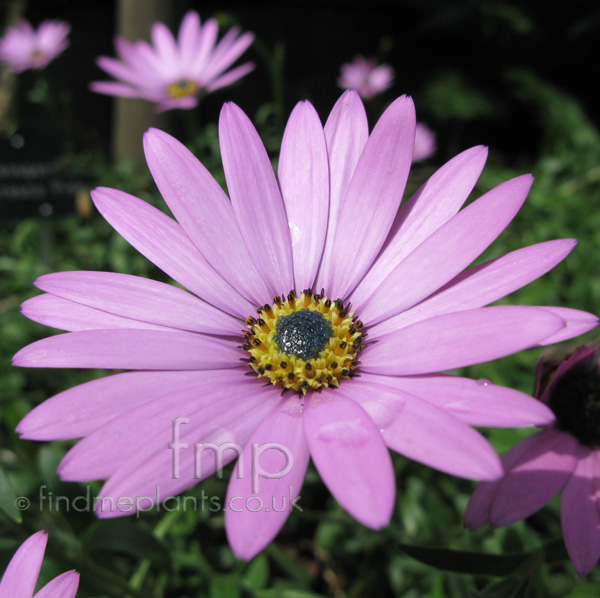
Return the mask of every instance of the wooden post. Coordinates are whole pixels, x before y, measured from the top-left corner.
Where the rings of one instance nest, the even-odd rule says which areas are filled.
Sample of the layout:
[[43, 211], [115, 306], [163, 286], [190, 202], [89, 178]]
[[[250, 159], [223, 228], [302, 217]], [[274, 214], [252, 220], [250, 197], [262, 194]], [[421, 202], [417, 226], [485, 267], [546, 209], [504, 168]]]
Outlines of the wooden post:
[[[144, 163], [142, 139], [143, 134], [149, 127], [168, 128], [168, 115], [155, 113], [153, 104], [144, 100], [124, 98], [115, 98], [112, 128], [112, 154], [115, 159], [128, 158]], [[161, 21], [171, 26], [173, 7], [171, 0], [117, 0], [117, 30], [118, 34], [132, 41], [139, 39], [149, 40], [151, 28], [154, 22]]]

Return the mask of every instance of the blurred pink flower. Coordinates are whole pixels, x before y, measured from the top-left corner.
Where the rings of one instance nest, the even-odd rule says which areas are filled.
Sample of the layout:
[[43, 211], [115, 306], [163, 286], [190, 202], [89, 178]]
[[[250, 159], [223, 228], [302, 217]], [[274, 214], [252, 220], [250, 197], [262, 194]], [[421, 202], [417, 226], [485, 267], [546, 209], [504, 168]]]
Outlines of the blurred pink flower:
[[[20, 547], [12, 558], [0, 582], [0, 598], [34, 598], [34, 592], [42, 564], [48, 538], [45, 531], [39, 531], [28, 538]], [[75, 571], [69, 571], [53, 579], [35, 594], [35, 598], [75, 598], [79, 583], [79, 574]]]
[[102, 94], [144, 99], [157, 104], [157, 111], [176, 109], [191, 109], [197, 106], [199, 96], [230, 85], [254, 69], [253, 63], [246, 63], [231, 70], [226, 71], [250, 46], [254, 38], [252, 33], [239, 34], [239, 28], [232, 28], [217, 44], [218, 24], [215, 19], [209, 19], [202, 26], [198, 12], [190, 11], [183, 18], [177, 40], [162, 22], [155, 23], [152, 28], [152, 45], [144, 41], [131, 42], [121, 37], [114, 39], [119, 59], [100, 56], [97, 62], [100, 67], [117, 80], [116, 82], [94, 82], [90, 85], [92, 90]]
[[536, 396], [554, 412], [556, 418], [542, 430], [521, 442], [508, 452], [502, 459], [505, 475], [498, 481], [481, 483], [474, 492], [466, 512], [465, 523], [472, 530], [489, 523], [496, 527], [502, 527], [523, 519], [535, 513], [561, 491], [561, 515], [564, 538], [569, 555], [579, 573], [583, 575], [591, 571], [600, 557], [600, 498], [598, 491], [600, 484], [600, 372], [597, 360], [598, 347], [581, 346], [565, 358], [551, 361], [540, 360]]
[[[445, 472], [472, 479], [496, 479], [502, 472], [496, 452], [472, 426], [515, 426], [547, 423], [553, 416], [546, 406], [523, 393], [480, 381], [437, 373], [575, 336], [597, 325], [595, 315], [558, 307], [485, 306], [538, 278], [567, 256], [576, 243], [569, 239], [539, 243], [462, 271], [488, 247], [520, 210], [533, 180], [528, 174], [505, 182], [462, 209], [482, 170], [488, 153], [482, 146], [468, 149], [441, 167], [399, 211], [413, 155], [415, 116], [412, 100], [404, 96], [391, 103], [370, 134], [364, 107], [355, 91], [344, 93], [323, 126], [312, 104], [303, 101], [294, 108], [285, 129], [276, 175], [255, 127], [237, 105], [225, 104], [219, 121], [219, 138], [229, 196], [187, 148], [163, 131], [149, 130], [144, 139], [145, 156], [155, 181], [176, 220], [123, 191], [99, 187], [92, 194], [96, 207], [124, 238], [186, 289], [130, 275], [99, 272], [62, 272], [41, 276], [35, 284], [46, 293], [24, 302], [23, 313], [31, 319], [69, 332], [29, 344], [13, 358], [19, 366], [134, 369], [67, 390], [35, 408], [17, 427], [22, 437], [39, 440], [84, 438], [68, 452], [58, 470], [64, 481], [106, 479], [97, 508], [100, 517], [118, 517], [190, 488], [236, 456], [236, 450], [226, 450], [219, 461], [212, 450], [197, 452], [193, 443], [243, 447], [224, 503], [226, 531], [236, 556], [251, 559], [275, 537], [299, 496], [310, 457], [335, 498], [356, 519], [375, 530], [389, 524], [395, 502], [395, 476], [387, 448]], [[255, 486], [249, 463], [267, 442], [287, 449], [289, 456], [274, 448], [262, 453], [260, 484]]]
[[338, 80], [338, 86], [344, 89], [355, 89], [364, 99], [370, 99], [386, 90], [392, 85], [394, 77], [394, 72], [391, 66], [384, 64], [378, 65], [374, 59], [370, 59], [360, 56], [356, 56], [352, 62], [341, 65], [341, 74]]
[[413, 163], [424, 160], [432, 156], [436, 151], [436, 136], [428, 126], [418, 121], [416, 125], [413, 159], [412, 158]]
[[6, 64], [15, 72], [19, 72], [29, 69], [40, 69], [45, 67], [69, 46], [67, 37], [70, 31], [70, 24], [57, 20], [48, 20], [41, 23], [36, 31], [27, 20], [21, 20], [18, 25], [8, 28], [0, 41], [0, 61]]

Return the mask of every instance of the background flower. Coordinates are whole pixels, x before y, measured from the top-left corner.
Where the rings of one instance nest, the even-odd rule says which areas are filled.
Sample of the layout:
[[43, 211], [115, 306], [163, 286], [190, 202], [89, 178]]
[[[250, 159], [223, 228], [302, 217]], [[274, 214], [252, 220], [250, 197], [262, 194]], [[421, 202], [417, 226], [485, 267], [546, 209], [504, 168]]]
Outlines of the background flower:
[[156, 104], [157, 111], [176, 109], [189, 109], [197, 107], [199, 96], [232, 84], [253, 70], [254, 64], [247, 63], [227, 71], [252, 43], [254, 36], [250, 33], [239, 34], [239, 28], [233, 27], [217, 44], [218, 24], [215, 19], [209, 19], [202, 26], [197, 12], [189, 11], [183, 19], [176, 40], [165, 24], [158, 22], [152, 28], [152, 46], [144, 41], [131, 42], [121, 37], [114, 39], [119, 60], [103, 56], [98, 58], [98, 65], [118, 82], [93, 82], [90, 89], [99, 93], [118, 96], [144, 99]]
[[[254, 446], [273, 442], [287, 447], [295, 458], [290, 476], [262, 481], [258, 491], [238, 469], [231, 479], [227, 500], [258, 498], [263, 506], [280, 496], [298, 497], [310, 456], [333, 495], [352, 516], [376, 530], [389, 523], [395, 501], [394, 471], [386, 447], [445, 472], [469, 478], [494, 479], [501, 474], [497, 454], [471, 425], [506, 426], [548, 423], [553, 415], [544, 405], [517, 391], [439, 373], [571, 337], [596, 326], [596, 316], [565, 308], [517, 306], [483, 307], [546, 273], [573, 249], [574, 240], [557, 240], [526, 247], [462, 272], [504, 229], [522, 206], [533, 180], [527, 175], [507, 181], [460, 210], [480, 175], [488, 152], [482, 146], [469, 149], [448, 162], [398, 211], [411, 164], [416, 119], [412, 99], [400, 97], [384, 113], [369, 136], [365, 110], [356, 92], [345, 92], [323, 126], [310, 102], [295, 107], [284, 132], [277, 177], [258, 134], [245, 114], [234, 104], [225, 104], [220, 119], [220, 145], [230, 197], [187, 148], [162, 131], [150, 130], [144, 140], [146, 158], [155, 182], [177, 220], [172, 220], [142, 200], [115, 189], [97, 188], [92, 195], [98, 210], [130, 243], [191, 292], [142, 278], [102, 272], [65, 272], [41, 276], [35, 284], [47, 293], [25, 302], [23, 312], [31, 319], [72, 332], [41, 340], [19, 351], [14, 365], [33, 367], [91, 367], [143, 370], [116, 375], [66, 391], [41, 405], [20, 423], [19, 433], [33, 440], [86, 437], [69, 451], [58, 470], [63, 480], [108, 479], [100, 494], [114, 504], [122, 497], [176, 495], [212, 473], [217, 466], [212, 452], [202, 454], [202, 475], [197, 474], [194, 450], [181, 451], [180, 475], [173, 476], [171, 442], [176, 418], [185, 418], [180, 442], [238, 443], [247, 460]], [[235, 554], [252, 558], [278, 533], [290, 510], [226, 510], [226, 528]], [[274, 337], [284, 313], [298, 313], [304, 307], [320, 322], [331, 312], [332, 334], [311, 358], [284, 351]], [[272, 473], [281, 470], [281, 455], [275, 451], [262, 465]], [[97, 509], [102, 518], [127, 514], [115, 508]], [[280, 397], [283, 387], [297, 392]], [[343, 304], [352, 301], [353, 315]]]
[[[27, 539], [16, 552], [10, 562], [0, 582], [0, 598], [34, 598], [34, 593], [41, 567], [48, 538], [45, 531], [39, 531]], [[79, 583], [79, 574], [74, 571], [69, 571], [53, 579], [35, 594], [35, 598], [72, 598], [76, 596]]]
[[41, 23], [36, 31], [27, 20], [21, 20], [18, 25], [8, 28], [0, 40], [0, 60], [9, 66], [14, 72], [20, 72], [29, 69], [40, 69], [45, 67], [69, 46], [67, 37], [70, 30], [70, 25], [64, 21], [56, 20], [46, 20]]
[[344, 89], [355, 89], [364, 99], [370, 99], [390, 88], [393, 82], [394, 76], [394, 70], [390, 65], [384, 64], [377, 64], [376, 59], [368, 59], [362, 56], [356, 56], [352, 62], [341, 65], [341, 73], [338, 79], [338, 86]]
[[416, 162], [424, 160], [432, 156], [436, 151], [436, 137], [433, 131], [423, 123], [417, 122], [415, 134], [415, 144], [413, 156], [413, 162]]
[[473, 530], [489, 522], [496, 527], [505, 526], [530, 516], [562, 491], [561, 504], [562, 527], [567, 550], [578, 572], [583, 575], [590, 572], [600, 557], [600, 513], [598, 501], [598, 485], [600, 477], [600, 372], [597, 361], [597, 348], [582, 346], [563, 359], [549, 361], [541, 360], [538, 369], [537, 397], [544, 403], [548, 404], [557, 417], [549, 426], [515, 446], [502, 459], [505, 476], [498, 481], [480, 484], [473, 494], [465, 515], [466, 525]]

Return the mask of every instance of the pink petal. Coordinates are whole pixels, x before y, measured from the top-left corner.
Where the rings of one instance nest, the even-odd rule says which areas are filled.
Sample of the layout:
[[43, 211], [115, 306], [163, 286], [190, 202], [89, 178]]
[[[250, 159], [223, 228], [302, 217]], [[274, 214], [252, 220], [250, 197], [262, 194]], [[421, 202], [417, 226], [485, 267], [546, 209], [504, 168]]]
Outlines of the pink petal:
[[219, 131], [222, 157], [228, 186], [235, 215], [244, 241], [253, 260], [268, 285], [272, 295], [286, 294], [294, 288], [292, 250], [287, 219], [280, 192], [269, 158], [257, 132], [248, 118], [234, 103], [227, 103], [222, 109], [219, 124]]
[[331, 258], [331, 277], [329, 294], [333, 297], [347, 297], [369, 268], [380, 250], [391, 227], [401, 201], [410, 168], [414, 143], [415, 117], [414, 104], [410, 98], [403, 96], [395, 101], [384, 113], [374, 128], [361, 156], [340, 208]]
[[[189, 424], [181, 425], [179, 441], [183, 444], [179, 454], [179, 471], [174, 470], [174, 450], [165, 450], [173, 441], [173, 423], [166, 419], [163, 433], [140, 446], [135, 447], [132, 456], [122, 463], [100, 491], [102, 500], [98, 502], [97, 514], [102, 518], [118, 517], [133, 513], [139, 507], [148, 508], [148, 502], [136, 505], [136, 497], [148, 497], [156, 503], [176, 495], [209, 476], [241, 454], [243, 447], [258, 424], [267, 417], [280, 401], [280, 391], [274, 387], [256, 387], [256, 380], [252, 380], [255, 389], [222, 387], [222, 395], [237, 399], [237, 407], [229, 400], [222, 407], [218, 401], [189, 415]], [[205, 447], [196, 463], [194, 444], [211, 442], [221, 451], [222, 464], [214, 451]]]
[[316, 111], [308, 101], [297, 104], [288, 121], [282, 141], [279, 164], [278, 174], [290, 232], [292, 247], [295, 283], [298, 290], [312, 289], [323, 251], [329, 208], [329, 173], [327, 149], [323, 129]]
[[368, 384], [375, 383], [389, 385], [398, 390], [397, 401], [403, 401], [405, 393], [415, 396], [443, 410], [457, 419], [469, 425], [485, 427], [514, 427], [534, 425], [546, 425], [555, 421], [554, 413], [542, 402], [516, 390], [496, 385], [487, 380], [475, 380], [450, 375], [394, 376], [379, 376], [362, 372], [360, 381]]
[[17, 426], [17, 432], [24, 438], [31, 440], [55, 440], [79, 438], [87, 435], [114, 418], [143, 404], [188, 388], [204, 386], [209, 380], [217, 384], [220, 379], [228, 380], [240, 374], [236, 369], [216, 371], [130, 372], [111, 375], [76, 386], [51, 397], [30, 411]]
[[126, 193], [106, 188], [98, 188], [92, 192], [92, 198], [97, 208], [108, 222], [133, 246], [167, 274], [209, 303], [228, 313], [244, 318], [255, 311], [255, 306], [240, 295], [209, 265], [177, 223], [147, 203]]
[[441, 287], [459, 273], [485, 250], [510, 222], [519, 210], [527, 195], [533, 180], [530, 175], [525, 175], [503, 183], [472, 203], [433, 233], [397, 266], [378, 288], [364, 306], [355, 305], [360, 311], [363, 322], [373, 324], [393, 316], [414, 305]]
[[576, 439], [569, 434], [553, 429], [549, 429], [535, 437], [535, 441], [526, 447], [516, 446], [510, 453], [517, 450], [516, 459], [511, 455], [513, 465], [509, 471], [505, 465], [506, 476], [499, 483], [490, 512], [490, 523], [496, 527], [506, 526], [529, 516], [545, 505], [562, 489], [572, 476], [577, 463], [579, 445]]
[[206, 21], [202, 27], [200, 32], [196, 54], [190, 68], [190, 73], [196, 78], [198, 78], [204, 69], [214, 47], [218, 36], [218, 24], [216, 20], [212, 18]]
[[184, 70], [189, 71], [194, 61], [198, 45], [201, 35], [201, 26], [199, 14], [194, 11], [190, 11], [185, 14], [179, 29], [178, 38], [179, 59]]
[[208, 92], [212, 92], [232, 84], [251, 72], [255, 69], [255, 64], [251, 62], [248, 62], [228, 71], [224, 74], [218, 77], [205, 87]]
[[309, 460], [309, 453], [304, 436], [301, 407], [297, 397], [286, 400], [266, 418], [252, 434], [232, 474], [227, 491], [225, 521], [228, 540], [236, 556], [248, 561], [265, 548], [278, 533], [293, 510], [303, 484]]
[[173, 35], [166, 25], [160, 22], [156, 22], [152, 27], [151, 32], [152, 43], [158, 54], [162, 62], [166, 65], [176, 78], [180, 75], [180, 64], [177, 45]]
[[229, 368], [239, 366], [239, 359], [245, 355], [232, 341], [193, 333], [146, 330], [114, 329], [110, 330], [92, 330], [66, 333], [43, 339], [21, 349], [13, 358], [13, 365], [21, 367], [135, 369], [180, 370], [203, 370]]
[[578, 463], [572, 476], [562, 491], [561, 502], [561, 512], [562, 526], [565, 543], [570, 557], [580, 575], [587, 575], [595, 566], [600, 556], [600, 513], [599, 509], [600, 487], [599, 475], [600, 471], [600, 464], [598, 450], [589, 450], [581, 447]]
[[82, 305], [50, 294], [42, 294], [25, 301], [21, 306], [22, 314], [36, 322], [62, 330], [71, 331], [92, 330], [122, 328], [136, 329], [167, 330], [174, 331], [174, 329], [115, 315]]
[[8, 598], [31, 598], [33, 595], [41, 567], [48, 538], [46, 532], [42, 530], [29, 537], [19, 548], [10, 561], [0, 582], [0, 596]]
[[[148, 439], [159, 439], [166, 442], [174, 433], [175, 419], [186, 418], [197, 423], [207, 419], [212, 414], [217, 416], [228, 411], [232, 414], [247, 410], [247, 405], [237, 406], [236, 402], [242, 394], [254, 391], [256, 386], [238, 370], [227, 372], [210, 372], [213, 376], [196, 377], [197, 384], [177, 384], [172, 391], [156, 396], [151, 400], [131, 405], [121, 411], [117, 416], [96, 428], [68, 452], [59, 467], [59, 473], [62, 479], [73, 481], [86, 481], [110, 477], [120, 466], [138, 451], [136, 443], [132, 441], [132, 431], [138, 429], [143, 421], [144, 436], [141, 442], [145, 444]], [[188, 424], [181, 428], [190, 428]]]
[[331, 275], [330, 268], [330, 261], [341, 202], [344, 197], [360, 156], [369, 137], [368, 123], [364, 107], [357, 93], [353, 91], [346, 91], [335, 105], [325, 125], [324, 129], [329, 157], [330, 183], [329, 214], [325, 246], [322, 261], [317, 280], [316, 289], [328, 288]]
[[141, 277], [115, 273], [78, 271], [80, 272], [60, 272], [41, 276], [36, 280], [35, 285], [48, 293], [110, 313], [133, 319], [178, 329], [211, 334], [223, 334], [239, 335], [243, 325], [241, 321], [204, 302], [196, 297], [177, 287]]
[[197, 248], [214, 269], [234, 288], [252, 302], [262, 305], [273, 297], [251, 259], [242, 239], [229, 199], [211, 174], [185, 146], [169, 135], [156, 129], [151, 129], [144, 135], [144, 148], [147, 162], [157, 186], [174, 215]]
[[539, 306], [544, 309], [564, 319], [565, 323], [565, 328], [541, 341], [540, 345], [544, 346], [564, 341], [587, 332], [599, 325], [598, 316], [590, 313], [570, 308], [547, 306]]
[[79, 574], [74, 571], [69, 571], [55, 578], [43, 587], [40, 591], [36, 593], [34, 598], [75, 598], [76, 596], [79, 584]]
[[376, 338], [435, 315], [485, 306], [524, 286], [550, 270], [567, 256], [576, 244], [575, 240], [565, 239], [551, 241], [530, 246], [512, 252], [464, 271], [449, 282], [436, 293], [415, 306], [399, 314], [372, 327], [369, 332], [371, 338]]
[[466, 200], [479, 178], [487, 157], [487, 148], [480, 145], [463, 152], [448, 162], [435, 173], [431, 177], [398, 212], [383, 248], [370, 270], [352, 293], [352, 303], [358, 306], [364, 303], [399, 263], [428, 237], [456, 214]]
[[391, 449], [409, 458], [449, 474], [470, 479], [496, 479], [503, 473], [499, 458], [487, 440], [472, 428], [433, 405], [414, 397], [409, 397], [406, 401], [400, 414], [383, 432], [384, 440]]
[[422, 321], [380, 338], [361, 352], [361, 367], [368, 372], [389, 375], [411, 375], [448, 370], [494, 359], [529, 348], [564, 327], [564, 321], [546, 310], [524, 306], [494, 306], [446, 314]]
[[337, 501], [358, 521], [374, 529], [379, 529], [389, 524], [395, 501], [395, 481], [391, 459], [380, 432], [371, 419], [357, 403], [334, 392], [325, 392], [310, 397], [304, 408], [304, 429], [311, 456], [323, 480]]

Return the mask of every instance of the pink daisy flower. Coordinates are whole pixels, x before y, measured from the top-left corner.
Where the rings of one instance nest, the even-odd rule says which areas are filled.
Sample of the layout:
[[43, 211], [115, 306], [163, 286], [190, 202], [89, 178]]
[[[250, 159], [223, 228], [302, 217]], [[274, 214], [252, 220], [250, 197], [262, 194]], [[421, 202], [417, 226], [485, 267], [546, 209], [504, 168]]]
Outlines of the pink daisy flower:
[[199, 96], [232, 84], [254, 69], [253, 63], [246, 63], [231, 70], [226, 71], [250, 46], [254, 38], [252, 33], [239, 34], [239, 28], [232, 28], [217, 44], [218, 24], [215, 19], [209, 19], [202, 26], [197, 12], [191, 10], [183, 17], [177, 40], [163, 23], [157, 21], [151, 29], [152, 45], [144, 41], [131, 42], [121, 37], [114, 39], [119, 59], [100, 56], [97, 63], [105, 71], [117, 80], [116, 82], [93, 82], [90, 87], [93, 91], [109, 95], [144, 99], [157, 104], [156, 108], [158, 112], [173, 109], [191, 109], [197, 107]]
[[29, 537], [20, 547], [11, 560], [0, 582], [0, 598], [50, 598], [75, 598], [79, 583], [79, 574], [75, 571], [69, 571], [53, 579], [34, 595], [36, 585], [42, 564], [48, 538], [46, 532], [42, 530]]
[[338, 79], [338, 86], [344, 89], [355, 89], [364, 99], [370, 99], [390, 88], [393, 82], [394, 76], [394, 70], [390, 65], [384, 64], [378, 65], [375, 59], [368, 59], [362, 56], [356, 56], [352, 62], [341, 65], [341, 73]]
[[6, 32], [0, 40], [0, 60], [7, 65], [16, 73], [30, 69], [40, 69], [45, 67], [69, 46], [67, 37], [70, 31], [70, 25], [64, 21], [54, 20], [48, 20], [41, 23], [36, 31], [27, 20], [22, 20], [15, 26], [7, 28]]
[[554, 412], [555, 418], [539, 432], [521, 442], [508, 452], [502, 459], [505, 475], [498, 481], [481, 483], [475, 491], [467, 508], [465, 520], [467, 526], [473, 530], [489, 522], [496, 527], [506, 526], [529, 516], [540, 509], [561, 491], [561, 515], [564, 538], [568, 553], [578, 572], [583, 576], [591, 571], [600, 557], [600, 515], [598, 491], [600, 476], [600, 370], [597, 361], [598, 348], [582, 346], [563, 359], [547, 361], [542, 359], [539, 364], [536, 396]]
[[413, 163], [424, 160], [432, 156], [436, 151], [436, 137], [432, 130], [428, 126], [421, 122], [417, 122], [415, 134], [415, 143], [413, 157], [412, 159]]
[[[97, 511], [102, 518], [130, 513], [115, 507], [121, 497], [166, 497], [181, 493], [241, 453], [230, 483], [224, 508], [227, 535], [236, 555], [247, 559], [258, 553], [279, 532], [300, 492], [310, 457], [337, 501], [357, 520], [375, 529], [388, 525], [395, 502], [394, 472], [388, 448], [447, 473], [474, 479], [496, 479], [502, 472], [497, 454], [473, 426], [511, 426], [549, 423], [553, 415], [545, 405], [519, 392], [488, 383], [438, 373], [577, 335], [596, 325], [595, 315], [559, 307], [485, 306], [537, 278], [560, 262], [576, 244], [574, 240], [557, 240], [526, 247], [462, 272], [512, 221], [525, 199], [533, 178], [524, 175], [502, 184], [460, 211], [484, 167], [486, 148], [470, 148], [447, 163], [398, 211], [411, 164], [416, 117], [411, 99], [403, 96], [390, 105], [370, 134], [364, 108], [356, 92], [345, 92], [323, 126], [311, 103], [301, 101], [293, 111], [284, 132], [277, 175], [254, 126], [238, 106], [226, 103], [220, 116], [219, 135], [229, 196], [187, 148], [165, 133], [151, 129], [143, 139], [148, 166], [175, 219], [127, 193], [101, 187], [92, 192], [95, 205], [112, 226], [145, 256], [188, 290], [133, 276], [101, 272], [63, 272], [41, 276], [35, 284], [46, 293], [24, 302], [23, 313], [33, 320], [70, 332], [32, 343], [13, 357], [16, 366], [134, 369], [67, 390], [37, 407], [18, 425], [19, 434], [32, 440], [84, 438], [68, 452], [58, 470], [63, 480], [107, 479]], [[212, 447], [244, 447], [218, 454], [191, 445], [210, 442]], [[260, 485], [253, 474], [260, 464]], [[260, 448], [259, 464], [250, 468]]]

